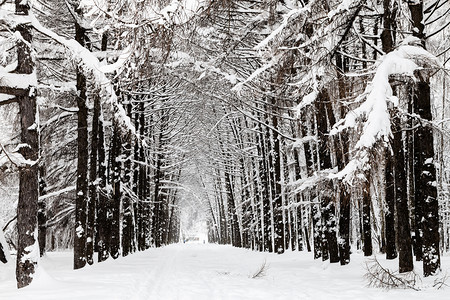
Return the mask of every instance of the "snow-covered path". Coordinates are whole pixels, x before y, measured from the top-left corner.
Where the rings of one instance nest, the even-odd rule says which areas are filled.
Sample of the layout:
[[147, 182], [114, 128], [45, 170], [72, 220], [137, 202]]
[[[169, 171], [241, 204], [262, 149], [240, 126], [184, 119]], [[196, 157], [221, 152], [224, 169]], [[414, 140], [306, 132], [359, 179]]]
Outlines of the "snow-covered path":
[[[75, 271], [71, 270], [72, 264], [72, 252], [49, 253], [43, 260], [38, 276], [30, 287], [17, 291], [14, 282], [9, 276], [13, 276], [12, 267], [7, 270], [0, 270], [0, 299], [51, 300], [75, 299], [94, 300], [128, 299], [132, 300], [163, 299], [322, 299], [408, 299], [448, 299], [450, 291], [429, 289], [418, 292], [407, 290], [385, 291], [366, 288], [363, 278], [364, 270], [364, 258], [359, 254], [352, 255], [352, 263], [348, 266], [332, 265], [313, 260], [309, 252], [289, 252], [283, 255], [255, 252], [248, 250], [209, 244], [178, 244], [134, 254], [128, 257], [111, 260]], [[252, 275], [266, 262], [265, 276], [252, 279]], [[445, 257], [444, 264], [449, 261]]]

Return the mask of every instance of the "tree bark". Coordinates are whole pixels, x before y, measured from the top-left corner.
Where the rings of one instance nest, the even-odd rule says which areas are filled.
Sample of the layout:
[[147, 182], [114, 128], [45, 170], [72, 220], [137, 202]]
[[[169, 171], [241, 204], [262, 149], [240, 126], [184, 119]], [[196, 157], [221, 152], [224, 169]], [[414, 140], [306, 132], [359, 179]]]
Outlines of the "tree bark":
[[[340, 182], [339, 193], [340, 216], [339, 221], [339, 233], [340, 241], [339, 245], [340, 265], [347, 265], [350, 261], [350, 217], [351, 195], [348, 191], [348, 187], [342, 182]], [[335, 140], [336, 157], [339, 170], [343, 170], [348, 162], [348, 150], [349, 146], [348, 139], [348, 133], [342, 132]], [[340, 54], [336, 54], [336, 64], [339, 70], [337, 70], [339, 94], [339, 99], [344, 99], [346, 96], [346, 83], [343, 73], [348, 72], [348, 65], [345, 59]], [[341, 117], [346, 113], [346, 109], [344, 105], [340, 104]], [[363, 51], [363, 52], [365, 56], [365, 51]]]
[[[20, 153], [25, 159], [36, 162], [31, 165], [24, 166], [19, 169], [19, 197], [17, 209], [17, 230], [18, 236], [17, 253], [16, 276], [18, 289], [24, 287], [31, 283], [37, 266], [39, 256], [38, 231], [38, 194], [39, 192], [38, 175], [39, 129], [36, 119], [37, 108], [35, 92], [28, 91], [28, 93], [17, 97], [19, 105], [21, 130], [21, 143], [27, 145], [20, 148]], [[34, 63], [32, 57], [32, 50], [30, 46], [32, 39], [31, 27], [28, 25], [18, 25], [16, 29], [23, 39], [17, 41], [17, 65], [16, 72], [20, 74], [32, 74], [34, 71]], [[28, 15], [29, 8], [28, 3], [24, 5], [22, 1], [15, 0], [16, 15]]]
[[386, 191], [385, 195], [386, 201], [387, 209], [385, 209], [385, 215], [386, 247], [386, 259], [395, 259], [397, 256], [396, 240], [395, 217], [395, 184], [394, 180], [393, 159], [390, 149], [386, 149], [385, 181]]
[[[98, 145], [97, 149], [98, 153], [98, 186], [97, 190], [98, 194], [98, 203], [96, 204], [97, 210], [97, 237], [96, 241], [98, 254], [98, 262], [104, 261], [109, 257], [110, 245], [109, 243], [111, 226], [110, 225], [110, 219], [108, 216], [110, 209], [110, 202], [107, 195], [108, 193], [106, 189], [107, 179], [107, 172], [106, 149], [105, 142], [104, 119], [103, 113], [100, 100], [100, 95], [96, 95], [94, 99], [94, 116], [93, 123], [94, 123], [96, 115], [98, 115]], [[105, 31], [102, 36], [101, 47], [101, 51], [106, 51], [108, 43], [108, 35]], [[94, 133], [94, 126], [93, 131]]]
[[[322, 235], [321, 216], [320, 205], [317, 203], [311, 203], [311, 215], [313, 230], [313, 237], [314, 255], [314, 259], [322, 258]], [[312, 145], [311, 142], [308, 141], [304, 143], [304, 148], [307, 171], [307, 176], [312, 176], [314, 173], [314, 161], [316, 154]], [[304, 124], [301, 128], [302, 134], [304, 137], [312, 134], [311, 129], [307, 127], [312, 127], [309, 120], [307, 119], [306, 114], [302, 114], [302, 123]], [[304, 192], [308, 194], [310, 201], [313, 201], [317, 195], [316, 191], [313, 187], [310, 191]]]
[[[319, 187], [320, 191], [319, 196], [322, 208], [322, 226], [323, 230], [322, 251], [322, 256], [323, 260], [327, 260], [328, 253], [331, 263], [340, 262], [336, 232], [337, 234], [337, 227], [335, 213], [335, 208], [333, 196], [333, 182], [326, 178], [322, 178]], [[330, 149], [330, 141], [326, 134], [329, 132], [329, 124], [334, 124], [335, 120], [327, 89], [322, 89], [316, 99], [316, 114], [318, 138], [319, 137], [318, 148], [320, 171], [326, 170], [332, 168]]]
[[240, 247], [242, 246], [239, 226], [237, 213], [236, 210], [235, 199], [233, 191], [233, 187], [232, 176], [229, 171], [225, 171], [225, 185], [227, 196], [227, 202], [230, 224], [231, 222], [231, 237], [232, 245], [236, 247]]
[[107, 180], [107, 166], [106, 157], [103, 114], [100, 103], [100, 99], [94, 99], [94, 109], [99, 109], [99, 117], [98, 134], [99, 140], [98, 155], [99, 167], [98, 165], [99, 181], [98, 185], [99, 189], [97, 211], [98, 237], [97, 243], [98, 251], [98, 261], [100, 262], [104, 261], [109, 257], [110, 249], [110, 237], [111, 227], [109, 215], [110, 213], [110, 202], [106, 188]]
[[[439, 238], [439, 211], [437, 195], [436, 172], [434, 161], [434, 149], [433, 132], [432, 128], [423, 125], [416, 129], [414, 138], [415, 168], [415, 189], [416, 215], [420, 209], [422, 213], [421, 221], [417, 226], [422, 230], [423, 234], [422, 243], [423, 241], [423, 260], [424, 276], [428, 276], [432, 275], [438, 271], [440, 267]], [[428, 82], [421, 81], [415, 84], [413, 92], [414, 102], [414, 110], [422, 119], [432, 121], [430, 98], [430, 87]]]
[[98, 139], [99, 141], [98, 132], [99, 128], [100, 100], [99, 95], [95, 95], [94, 102], [94, 110], [92, 120], [91, 145], [89, 177], [89, 190], [87, 223], [87, 230], [86, 235], [87, 239], [86, 244], [86, 255], [88, 265], [93, 265], [94, 243], [95, 224], [96, 208], [98, 199], [97, 182], [98, 166], [97, 168], [98, 156]]
[[363, 185], [363, 197], [362, 201], [363, 207], [363, 234], [364, 246], [363, 248], [364, 252], [364, 256], [372, 256], [372, 238], [371, 231], [372, 233], [371, 224], [371, 220], [370, 216], [371, 210], [371, 206], [370, 183], [370, 176], [369, 172], [366, 172], [366, 180]]
[[[130, 197], [127, 193], [124, 193], [123, 198], [123, 209], [122, 232], [122, 256], [126, 256], [134, 251], [132, 246], [134, 237], [133, 208], [132, 201]], [[123, 185], [127, 186], [131, 184], [131, 162], [132, 148], [130, 140], [124, 140], [124, 151], [123, 155], [125, 160], [123, 165], [124, 169], [122, 181]], [[132, 107], [131, 103], [131, 99], [132, 98], [128, 97], [127, 110], [127, 114], [131, 119], [131, 111]]]
[[118, 126], [115, 120], [113, 122], [113, 129], [112, 144], [110, 152], [111, 176], [111, 184], [113, 189], [112, 194], [111, 217], [110, 249], [110, 253], [111, 257], [115, 259], [119, 257], [120, 253], [120, 210], [122, 198], [121, 183], [121, 176], [122, 162], [120, 161], [121, 153], [121, 140]]
[[[415, 174], [415, 196], [416, 210], [422, 210], [422, 217], [416, 225], [423, 231], [423, 262], [424, 276], [429, 276], [434, 274], [440, 269], [439, 236], [439, 206], [437, 196], [437, 192], [436, 171], [434, 163], [434, 144], [433, 129], [422, 124], [415, 132], [414, 137], [414, 148], [415, 164], [414, 168]], [[427, 78], [423, 78], [422, 74], [418, 70], [417, 75], [420, 81], [414, 85], [411, 91], [413, 99], [414, 112], [421, 118], [428, 121], [432, 121], [430, 89], [429, 83]], [[415, 1], [413, 2], [408, 2], [413, 28], [414, 26], [413, 35], [422, 40], [422, 45], [425, 49], [425, 42], [423, 5], [423, 1]]]
[[401, 120], [399, 116], [398, 117], [399, 111], [393, 118], [393, 148], [395, 160], [395, 179], [396, 199], [397, 229], [397, 240], [399, 256], [399, 273], [413, 271], [413, 263], [411, 243], [409, 212], [406, 189], [406, 175], [404, 156], [403, 141], [401, 127]]
[[[78, 269], [84, 267], [86, 263], [86, 243], [87, 239], [86, 235], [87, 225], [88, 182], [88, 134], [87, 121], [88, 115], [87, 102], [87, 85], [86, 78], [81, 67], [77, 66], [76, 75], [78, 117], [77, 156], [77, 171], [76, 194], [75, 222], [74, 245], [74, 269]], [[75, 20], [75, 40], [82, 46], [86, 46], [87, 37], [85, 28]], [[79, 8], [75, 6], [75, 10], [79, 15]]]
[[[46, 248], [46, 240], [47, 224], [46, 203], [44, 200], [40, 200], [38, 204], [38, 236], [40, 253], [40, 257], [44, 256]], [[39, 196], [42, 196], [46, 194], [46, 183], [44, 179], [45, 175], [45, 166], [43, 165], [39, 167]]]

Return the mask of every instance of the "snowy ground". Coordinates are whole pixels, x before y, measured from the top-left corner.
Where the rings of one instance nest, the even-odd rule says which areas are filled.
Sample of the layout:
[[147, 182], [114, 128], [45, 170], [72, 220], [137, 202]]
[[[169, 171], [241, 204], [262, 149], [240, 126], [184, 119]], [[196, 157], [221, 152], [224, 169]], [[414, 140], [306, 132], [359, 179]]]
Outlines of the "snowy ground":
[[[0, 299], [60, 300], [65, 299], [101, 300], [122, 299], [138, 300], [143, 299], [308, 299], [408, 299], [449, 299], [450, 288], [438, 290], [429, 287], [418, 292], [410, 290], [395, 290], [387, 291], [365, 287], [364, 278], [364, 257], [358, 254], [353, 255], [351, 264], [342, 268], [337, 264], [332, 265], [313, 260], [310, 252], [289, 252], [283, 255], [255, 252], [248, 250], [209, 244], [178, 244], [134, 254], [128, 257], [111, 260], [75, 271], [71, 270], [72, 266], [72, 252], [48, 253], [47, 257], [42, 259], [40, 271], [32, 285], [19, 291], [15, 289], [13, 269], [10, 264], [6, 269], [0, 265]], [[266, 274], [259, 278], [250, 278], [266, 262]], [[448, 270], [450, 258], [444, 257], [444, 273]], [[431, 284], [424, 282], [424, 286]], [[386, 262], [380, 258], [381, 263]]]

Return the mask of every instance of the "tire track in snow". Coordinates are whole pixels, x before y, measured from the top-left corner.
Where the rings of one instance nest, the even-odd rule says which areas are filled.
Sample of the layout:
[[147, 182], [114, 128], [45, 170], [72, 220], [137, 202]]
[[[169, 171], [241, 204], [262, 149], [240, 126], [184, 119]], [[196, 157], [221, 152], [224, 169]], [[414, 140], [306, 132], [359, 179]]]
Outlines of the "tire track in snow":
[[[171, 273], [175, 271], [174, 268], [175, 268], [174, 263], [175, 259], [178, 254], [179, 250], [169, 252], [167, 247], [164, 252], [158, 253], [159, 254], [158, 264], [153, 264], [149, 263], [146, 267], [152, 271], [146, 273], [145, 277], [140, 280], [138, 284], [137, 290], [131, 299], [133, 300], [150, 299], [161, 299], [160, 295], [165, 293], [164, 286], [170, 284], [171, 281], [168, 281]], [[170, 286], [166, 287], [170, 289]]]

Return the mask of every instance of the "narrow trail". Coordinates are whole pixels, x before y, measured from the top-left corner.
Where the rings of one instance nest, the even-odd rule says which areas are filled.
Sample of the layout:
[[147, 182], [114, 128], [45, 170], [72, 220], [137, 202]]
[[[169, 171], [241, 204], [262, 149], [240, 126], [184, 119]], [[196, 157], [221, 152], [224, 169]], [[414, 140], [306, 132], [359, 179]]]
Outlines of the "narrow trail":
[[[156, 249], [151, 249], [114, 260], [110, 259], [105, 262], [74, 271], [71, 269], [73, 252], [62, 252], [50, 253], [43, 259], [39, 273], [31, 286], [21, 290], [15, 288], [13, 268], [0, 270], [0, 300], [159, 300], [185, 299], [200, 300], [228, 299], [232, 300], [269, 299], [328, 299], [371, 299], [375, 300], [390, 299], [410, 300], [419, 299], [447, 299], [448, 290], [417, 292], [406, 290], [387, 291], [366, 288], [364, 273], [365, 258], [357, 253], [353, 255], [351, 264], [344, 267], [334, 264], [324, 263], [318, 260], [313, 260], [311, 253], [289, 251], [282, 255], [256, 252], [249, 250], [211, 244], [178, 244]], [[386, 266], [394, 270], [397, 262], [383, 260], [380, 255], [379, 260]], [[449, 272], [450, 257], [443, 257], [444, 272]], [[263, 277], [255, 278], [251, 277], [265, 264]]]
[[213, 258], [208, 255], [209, 251], [214, 248], [206, 245], [192, 244], [185, 245], [169, 246], [164, 248], [164, 253], [155, 257], [155, 261], [148, 262], [148, 266], [153, 269], [146, 272], [144, 280], [140, 281], [131, 299], [135, 300], [142, 299], [179, 299], [203, 297], [213, 299], [217, 298], [216, 288], [210, 284], [211, 276], [217, 276], [216, 271], [208, 267], [211, 263], [210, 258], [214, 261], [219, 261], [220, 257]]
[[133, 299], [161, 299], [162, 296], [164, 296], [165, 292], [170, 290], [174, 287], [169, 286], [173, 281], [173, 277], [177, 275], [177, 270], [176, 257], [180, 255], [180, 250], [176, 248], [177, 249], [168, 249], [166, 255], [162, 256], [157, 265], [151, 269], [151, 274], [147, 276], [146, 280], [141, 283], [141, 288], [138, 292]]

